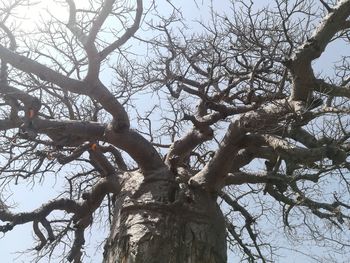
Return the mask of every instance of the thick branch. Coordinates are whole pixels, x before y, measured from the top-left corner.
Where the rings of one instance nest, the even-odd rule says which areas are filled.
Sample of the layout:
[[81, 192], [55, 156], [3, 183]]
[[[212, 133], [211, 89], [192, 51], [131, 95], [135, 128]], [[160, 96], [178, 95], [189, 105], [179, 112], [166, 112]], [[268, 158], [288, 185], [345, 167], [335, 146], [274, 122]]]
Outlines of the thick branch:
[[238, 115], [236, 119], [232, 121], [212, 160], [203, 168], [203, 170], [196, 174], [189, 182], [193, 185], [199, 185], [211, 192], [216, 192], [223, 186], [225, 177], [230, 170], [232, 170], [233, 161], [243, 144], [244, 135], [248, 132], [257, 132], [263, 129], [267, 131], [271, 130], [272, 131], [276, 128], [276, 124], [280, 121], [280, 117], [290, 112], [291, 108], [286, 100], [279, 100], [266, 105], [257, 110]]
[[85, 84], [82, 82], [77, 80], [71, 79], [47, 67], [42, 64], [31, 59], [13, 52], [1, 45], [0, 46], [0, 58], [5, 60], [14, 67], [27, 73], [32, 73], [36, 75], [40, 78], [55, 84], [65, 90], [75, 93], [88, 95], [86, 93], [87, 89], [84, 88]]
[[[228, 185], [239, 185], [249, 183], [253, 184], [262, 183], [273, 183], [277, 184], [285, 182], [288, 178], [284, 175], [270, 175], [266, 173], [251, 173], [243, 172], [239, 172], [229, 173], [227, 177], [225, 179], [225, 184]], [[291, 178], [288, 179], [291, 180]]]
[[91, 147], [91, 143], [85, 143], [74, 149], [74, 150], [70, 155], [66, 156], [62, 154], [58, 154], [55, 156], [60, 164], [66, 164], [71, 162], [77, 159], [78, 158], [86, 151]]
[[88, 43], [92, 43], [95, 41], [96, 37], [100, 30], [103, 24], [112, 11], [115, 0], [107, 0], [103, 1], [103, 6], [96, 19], [93, 21], [92, 26], [88, 35], [87, 40]]
[[223, 180], [231, 168], [231, 161], [237, 153], [240, 148], [239, 143], [243, 138], [246, 132], [239, 120], [235, 120], [231, 122], [231, 123], [222, 141], [221, 141], [219, 149], [216, 152], [212, 160], [198, 173], [190, 180], [190, 185], [197, 185], [206, 188], [209, 192], [216, 191], [222, 187]]
[[151, 143], [135, 131], [131, 130], [126, 130], [122, 132], [118, 133], [114, 132], [113, 127], [109, 125], [106, 129], [104, 136], [104, 140], [112, 144], [128, 153], [138, 164], [142, 170], [149, 171], [155, 170], [159, 169], [165, 165], [160, 156]]
[[100, 146], [96, 144], [93, 144], [89, 151], [90, 158], [92, 163], [100, 172], [102, 177], [110, 176], [111, 175], [116, 174], [116, 169], [104, 155], [100, 148]]
[[[94, 122], [72, 121], [44, 120], [46, 119], [37, 118], [32, 121], [32, 127], [39, 133], [47, 134], [53, 141], [55, 145], [64, 146], [78, 146], [87, 141], [99, 140], [108, 142], [125, 151], [137, 162], [141, 169], [146, 170], [155, 170], [165, 166], [161, 158], [151, 143], [134, 130], [127, 130], [116, 134], [112, 125], [106, 127], [102, 124]], [[83, 152], [77, 150], [77, 156]], [[120, 163], [125, 169], [125, 164]], [[84, 146], [81, 150], [85, 150]], [[76, 154], [72, 157], [75, 158]]]
[[89, 96], [92, 98], [97, 100], [103, 107], [103, 108], [113, 116], [116, 130], [124, 129], [128, 129], [130, 125], [128, 115], [123, 107], [114, 96], [101, 82], [96, 79], [95, 81], [84, 81], [84, 82], [72, 79], [65, 76], [31, 59], [15, 53], [0, 45], [0, 58], [5, 60], [14, 67], [27, 73], [31, 73], [36, 75], [42, 79], [50, 82], [62, 88], [62, 90]]
[[328, 83], [322, 79], [317, 79], [316, 82], [315, 91], [319, 92], [326, 95], [336, 97], [343, 97], [350, 98], [350, 91], [349, 87], [341, 86], [336, 85]]
[[334, 164], [339, 164], [344, 162], [347, 157], [347, 153], [338, 147], [334, 145], [329, 145], [310, 149], [292, 145], [292, 144], [285, 140], [271, 136], [262, 136], [262, 138], [268, 146], [269, 146], [280, 156], [287, 161], [290, 160], [293, 162], [307, 165], [311, 165], [315, 162], [320, 161], [327, 157], [332, 160]]
[[0, 220], [4, 222], [11, 222], [12, 226], [23, 224], [44, 218], [49, 215], [52, 211], [57, 210], [62, 210], [68, 213], [74, 213], [78, 214], [83, 212], [81, 206], [76, 202], [72, 200], [66, 199], [58, 199], [50, 202], [37, 209], [32, 212], [26, 212], [14, 214], [4, 207], [0, 207]]
[[125, 43], [135, 34], [138, 29], [140, 25], [143, 9], [143, 1], [141, 0], [137, 0], [136, 16], [135, 17], [133, 25], [127, 29], [123, 35], [117, 40], [111, 44], [99, 53], [100, 59], [100, 60], [104, 60], [109, 54], [120, 47]]
[[[85, 35], [83, 31], [76, 25], [76, 8], [75, 4], [73, 0], [66, 0], [69, 6], [69, 20], [67, 26], [70, 30], [77, 38], [82, 44], [87, 54], [88, 62], [88, 71], [85, 80], [89, 82], [97, 80], [100, 69], [100, 63], [98, 59], [98, 51], [95, 45], [94, 41], [99, 28], [97, 28], [97, 32], [95, 32], [96, 27], [94, 21], [92, 31], [91, 30], [89, 36]], [[108, 3], [111, 1], [103, 1]]]
[[103, 153], [110, 152], [113, 156], [117, 165], [120, 170], [125, 171], [127, 170], [127, 166], [123, 158], [121, 153], [118, 150], [118, 149], [111, 145], [110, 145], [106, 147], [104, 146], [100, 146], [101, 150]]
[[343, 0], [326, 16], [323, 21], [313, 34], [311, 38], [306, 41], [302, 46], [298, 48], [287, 64], [292, 74], [293, 88], [291, 98], [291, 100], [298, 101], [307, 101], [312, 91], [315, 87], [315, 77], [311, 66], [311, 62], [322, 54], [329, 43], [336, 33], [342, 30], [342, 26], [350, 14], [350, 0]]
[[14, 99], [17, 99], [23, 102], [23, 104], [25, 104], [27, 108], [31, 108], [35, 110], [36, 112], [40, 109], [41, 105], [41, 104], [40, 100], [33, 96], [32, 96], [25, 92], [16, 88], [6, 85], [1, 85], [0, 83], [0, 94], [4, 95], [6, 97]]
[[80, 121], [72, 121], [68, 120], [64, 121], [54, 120], [49, 120], [38, 118], [32, 120], [32, 127], [36, 132], [46, 134], [53, 140], [54, 144], [62, 146], [78, 146], [86, 141], [90, 141], [102, 138], [105, 130], [105, 126], [99, 123], [94, 122]]
[[165, 163], [169, 166], [173, 168], [175, 168], [179, 165], [183, 165], [183, 160], [189, 155], [194, 148], [205, 141], [209, 140], [211, 139], [213, 135], [212, 131], [208, 126], [207, 128], [208, 132], [207, 133], [203, 133], [196, 129], [193, 129], [187, 134], [184, 137], [177, 140], [172, 144], [167, 155]]
[[89, 87], [89, 83], [86, 83], [89, 90], [88, 93], [89, 96], [97, 100], [103, 107], [103, 108], [113, 116], [113, 125], [116, 132], [119, 132], [125, 129], [129, 129], [130, 123], [128, 115], [124, 108], [117, 100], [111, 92], [99, 81], [97, 81], [96, 85], [90, 86]]
[[15, 128], [19, 128], [21, 126], [22, 122], [23, 121], [17, 120], [11, 120], [8, 119], [4, 120], [0, 120], [0, 131], [3, 130], [7, 130]]

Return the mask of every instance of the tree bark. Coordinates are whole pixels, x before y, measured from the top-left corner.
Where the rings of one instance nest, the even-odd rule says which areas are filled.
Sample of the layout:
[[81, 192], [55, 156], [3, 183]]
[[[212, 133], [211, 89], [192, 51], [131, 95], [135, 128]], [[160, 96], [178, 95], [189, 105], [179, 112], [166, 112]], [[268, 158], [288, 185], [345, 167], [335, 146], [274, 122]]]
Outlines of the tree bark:
[[185, 184], [177, 183], [169, 170], [161, 169], [146, 175], [139, 171], [123, 174], [124, 180], [121, 193], [118, 195], [115, 205], [114, 221], [111, 227], [110, 235], [105, 246], [104, 263], [137, 263], [141, 262], [154, 263], [221, 263], [227, 261], [226, 250], [226, 240], [225, 221], [215, 197], [202, 190], [185, 188]]

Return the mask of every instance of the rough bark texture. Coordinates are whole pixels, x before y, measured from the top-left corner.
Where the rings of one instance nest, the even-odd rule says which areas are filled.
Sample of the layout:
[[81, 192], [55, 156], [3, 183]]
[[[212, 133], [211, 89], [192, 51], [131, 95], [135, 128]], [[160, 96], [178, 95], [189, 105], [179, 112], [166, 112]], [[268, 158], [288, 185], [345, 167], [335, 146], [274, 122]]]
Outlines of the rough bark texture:
[[147, 176], [147, 180], [139, 171], [124, 174], [125, 179], [120, 196], [116, 202], [115, 211], [115, 221], [111, 228], [110, 236], [105, 246], [104, 263], [120, 262], [127, 263], [146, 262], [153, 263], [167, 262], [171, 263], [180, 262], [196, 263], [200, 262], [215, 263], [226, 262], [226, 245], [225, 222], [216, 200], [208, 193], [198, 189], [181, 189], [174, 181], [169, 171], [163, 169]]
[[[285, 262], [276, 255], [284, 256], [287, 244], [281, 237], [293, 237], [290, 250], [309, 257], [301, 262], [339, 262], [340, 256], [350, 258], [349, 246], [350, 206], [350, 56], [343, 49], [322, 66], [315, 60], [329, 50], [350, 45], [350, 0], [305, 1], [299, 0], [250, 1], [240, 0], [212, 1], [141, 1], [92, 0], [88, 1], [0, 0], [0, 233], [4, 234], [23, 224], [31, 223], [37, 241], [35, 259], [26, 261], [54, 261], [79, 263], [86, 262], [89, 248], [85, 239], [87, 230], [93, 231], [97, 221], [106, 222], [113, 217], [110, 235], [105, 245], [104, 262], [186, 263], [213, 263], [226, 262], [226, 242], [234, 249], [242, 262]], [[12, 197], [17, 185], [37, 186], [51, 181], [53, 173], [61, 189], [56, 198], [29, 212], [17, 212], [12, 206], [18, 201]], [[215, 201], [218, 194], [222, 199], [225, 210], [225, 219]], [[48, 8], [47, 16], [35, 12], [36, 7]], [[66, 10], [66, 16], [54, 16], [60, 6]], [[23, 12], [29, 8], [32, 12], [29, 16]]]

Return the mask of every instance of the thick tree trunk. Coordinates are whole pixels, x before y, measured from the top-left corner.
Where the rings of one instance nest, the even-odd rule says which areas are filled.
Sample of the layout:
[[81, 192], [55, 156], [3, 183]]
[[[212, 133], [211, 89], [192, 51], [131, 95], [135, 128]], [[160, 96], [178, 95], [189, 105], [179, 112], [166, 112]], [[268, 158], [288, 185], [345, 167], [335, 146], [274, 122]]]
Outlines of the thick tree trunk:
[[204, 191], [186, 189], [183, 185], [175, 183], [167, 170], [163, 169], [149, 175], [145, 178], [140, 172], [126, 173], [122, 191], [116, 202], [114, 222], [111, 228], [110, 236], [105, 246], [104, 263], [216, 263], [226, 262], [226, 239], [225, 222], [221, 211], [214, 198]]

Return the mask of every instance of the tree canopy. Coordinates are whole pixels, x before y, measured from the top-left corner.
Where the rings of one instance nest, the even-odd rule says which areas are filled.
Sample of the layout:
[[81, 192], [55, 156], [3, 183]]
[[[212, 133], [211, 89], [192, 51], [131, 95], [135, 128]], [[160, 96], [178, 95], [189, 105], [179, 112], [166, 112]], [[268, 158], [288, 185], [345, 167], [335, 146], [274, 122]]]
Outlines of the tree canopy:
[[[182, 199], [191, 199], [191, 189], [201, 189], [217, 199], [226, 218], [228, 247], [244, 262], [276, 262], [286, 249], [306, 254], [313, 261], [346, 259], [349, 255], [350, 199], [349, 157], [350, 138], [350, 58], [345, 51], [325, 65], [315, 67], [315, 62], [326, 53], [326, 48], [334, 44], [346, 51], [350, 41], [350, 0], [310, 0], [232, 1], [195, 1], [191, 2], [126, 0], [55, 1], [1, 0], [0, 5], [0, 216], [0, 231], [5, 233], [22, 224], [32, 223], [38, 260], [58, 254], [70, 261], [83, 262], [86, 231], [96, 222], [112, 224], [114, 205], [130, 176], [137, 171], [147, 180], [152, 180], [156, 171], [168, 169]], [[15, 212], [11, 198], [11, 185], [25, 182], [35, 184], [52, 179], [53, 175], [64, 185], [56, 199], [49, 200], [33, 211]], [[48, 2], [52, 4], [43, 16], [34, 18], [23, 12]], [[307, 250], [301, 244], [311, 246]]]

